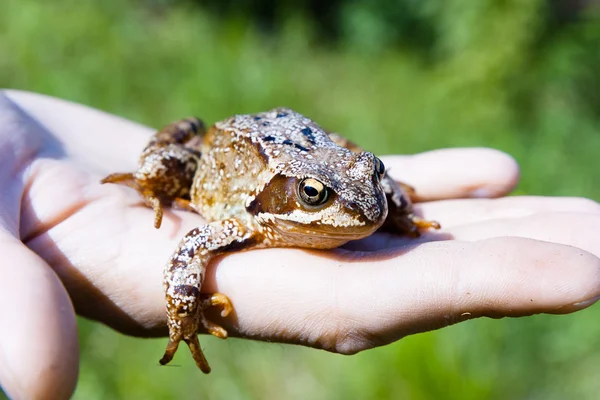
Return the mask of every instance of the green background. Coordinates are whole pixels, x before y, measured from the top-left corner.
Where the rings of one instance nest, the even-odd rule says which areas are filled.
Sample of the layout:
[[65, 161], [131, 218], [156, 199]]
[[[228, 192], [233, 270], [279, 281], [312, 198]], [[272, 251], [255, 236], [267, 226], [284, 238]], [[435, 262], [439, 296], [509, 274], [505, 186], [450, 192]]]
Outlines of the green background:
[[[523, 168], [518, 194], [569, 195], [600, 198], [600, 13], [585, 1], [499, 0], [391, 1], [332, 1], [326, 7], [315, 1], [278, 2], [274, 1], [68, 1], [2, 0], [0, 10], [0, 86], [31, 90], [86, 104], [155, 127], [187, 115], [199, 115], [210, 123], [235, 113], [256, 112], [285, 104], [311, 117], [329, 129], [338, 131], [377, 153], [413, 153], [441, 147], [489, 145], [512, 154]], [[173, 367], [158, 367], [166, 339], [144, 340], [125, 337], [101, 325], [80, 320], [82, 360], [80, 381], [74, 398], [88, 399], [119, 398], [295, 399], [447, 398], [466, 399], [497, 398], [525, 399], [598, 398], [600, 391], [600, 308], [596, 306], [573, 315], [497, 320], [474, 320], [435, 332], [409, 337], [394, 344], [349, 357], [287, 345], [202, 338], [214, 371], [207, 377], [199, 373], [186, 351], [178, 356]]]

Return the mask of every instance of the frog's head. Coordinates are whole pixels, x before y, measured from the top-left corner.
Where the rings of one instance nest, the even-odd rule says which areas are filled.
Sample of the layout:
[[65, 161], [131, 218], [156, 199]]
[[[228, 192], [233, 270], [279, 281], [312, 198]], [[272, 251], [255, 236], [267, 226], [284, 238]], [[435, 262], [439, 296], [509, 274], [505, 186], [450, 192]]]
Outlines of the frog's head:
[[323, 149], [313, 157], [300, 162], [283, 164], [269, 182], [250, 198], [247, 204], [247, 209], [266, 230], [267, 234], [273, 234], [273, 241], [279, 241], [291, 245], [310, 245], [310, 247], [329, 248], [338, 246], [348, 241], [366, 237], [376, 230], [383, 224], [388, 211], [386, 198], [380, 183], [385, 173], [385, 167], [379, 159], [369, 152], [353, 153], [344, 148], [337, 147], [330, 149]]

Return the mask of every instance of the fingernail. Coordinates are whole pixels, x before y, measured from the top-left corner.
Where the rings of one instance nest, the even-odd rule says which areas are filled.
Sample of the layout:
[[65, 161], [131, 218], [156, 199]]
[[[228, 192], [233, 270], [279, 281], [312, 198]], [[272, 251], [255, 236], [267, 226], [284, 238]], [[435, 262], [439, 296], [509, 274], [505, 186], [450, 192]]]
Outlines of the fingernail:
[[473, 198], [487, 198], [491, 196], [491, 194], [489, 190], [485, 188], [478, 188], [470, 192], [470, 197]]
[[572, 306], [575, 307], [580, 308], [584, 308], [589, 306], [600, 300], [600, 295], [599, 295], [590, 299], [582, 301], [583, 302], [573, 303]]

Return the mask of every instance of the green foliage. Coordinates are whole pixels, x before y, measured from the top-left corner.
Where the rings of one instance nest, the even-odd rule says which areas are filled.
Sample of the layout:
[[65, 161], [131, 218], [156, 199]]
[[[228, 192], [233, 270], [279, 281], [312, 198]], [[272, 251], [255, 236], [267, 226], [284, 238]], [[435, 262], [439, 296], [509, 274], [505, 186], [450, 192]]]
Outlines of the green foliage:
[[[573, 12], [564, 20], [550, 2], [540, 0], [352, 1], [336, 1], [331, 32], [338, 32], [337, 40], [324, 40], [323, 20], [310, 18], [309, 8], [278, 7], [276, 25], [268, 30], [241, 11], [219, 17], [192, 2], [59, 0], [53, 1], [7, 0], [0, 11], [0, 86], [31, 90], [76, 101], [154, 126], [194, 113], [211, 122], [235, 113], [253, 112], [285, 104], [334, 129], [380, 153], [411, 153], [446, 146], [493, 146], [513, 154], [523, 166], [523, 179], [518, 191], [525, 194], [578, 195], [600, 199], [600, 168], [595, 167], [600, 145], [600, 24], [592, 9]], [[427, 398], [596, 398], [600, 388], [600, 328], [598, 306], [568, 317], [541, 316], [515, 320], [475, 320], [436, 332], [406, 338], [395, 344], [349, 357], [284, 345], [202, 338], [214, 371], [209, 377], [201, 376], [185, 351], [174, 362], [182, 367], [157, 367], [165, 341], [127, 338], [97, 324], [81, 320], [82, 370], [76, 398], [206, 398], [210, 399], [295, 398], [326, 399]]]

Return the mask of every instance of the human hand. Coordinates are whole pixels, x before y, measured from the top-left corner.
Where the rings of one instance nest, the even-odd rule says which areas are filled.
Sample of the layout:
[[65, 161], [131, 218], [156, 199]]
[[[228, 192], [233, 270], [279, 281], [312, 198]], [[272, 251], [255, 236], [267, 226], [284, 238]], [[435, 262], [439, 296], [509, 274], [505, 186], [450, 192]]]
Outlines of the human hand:
[[[300, 344], [348, 354], [392, 342], [408, 334], [425, 331], [479, 316], [499, 317], [571, 312], [590, 306], [600, 294], [600, 244], [593, 236], [600, 223], [600, 206], [590, 200], [569, 198], [513, 197], [492, 200], [468, 197], [496, 197], [508, 193], [517, 182], [518, 170], [513, 161], [502, 153], [484, 149], [456, 149], [383, 159], [393, 176], [415, 186], [424, 202], [417, 207], [426, 217], [442, 222], [442, 234], [428, 233], [416, 240], [380, 233], [330, 252], [293, 249], [266, 249], [228, 255], [211, 262], [204, 290], [228, 294], [235, 308], [235, 315], [222, 319], [216, 313], [211, 318], [226, 328], [232, 336]], [[161, 230], [153, 229], [153, 211], [142, 206], [137, 192], [117, 185], [99, 185], [99, 180], [111, 172], [133, 170], [138, 156], [152, 131], [118, 118], [60, 100], [19, 92], [10, 92], [0, 99], [0, 252], [4, 257], [0, 269], [0, 312], [6, 328], [0, 332], [0, 381], [11, 398], [69, 397], [77, 380], [78, 353], [74, 307], [78, 313], [131, 335], [148, 336], [166, 335], [162, 269], [182, 235], [204, 222], [199, 215], [167, 209]]]

